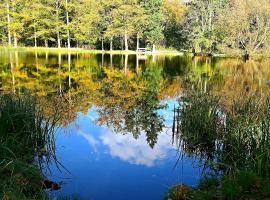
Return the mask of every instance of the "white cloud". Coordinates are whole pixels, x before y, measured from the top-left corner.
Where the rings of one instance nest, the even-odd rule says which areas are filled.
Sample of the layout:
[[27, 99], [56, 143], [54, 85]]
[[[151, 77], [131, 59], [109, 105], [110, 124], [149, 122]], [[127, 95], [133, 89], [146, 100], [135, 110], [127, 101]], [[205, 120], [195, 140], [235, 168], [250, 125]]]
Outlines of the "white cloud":
[[171, 136], [167, 135], [161, 132], [158, 138], [158, 142], [153, 149], [147, 143], [145, 134], [142, 134], [136, 141], [131, 134], [123, 135], [114, 133], [109, 130], [100, 136], [100, 139], [104, 145], [106, 145], [109, 149], [111, 156], [119, 158], [122, 160], [132, 164], [142, 165], [150, 167], [156, 165], [158, 161], [162, 160], [167, 154], [169, 150], [173, 148], [171, 144]]

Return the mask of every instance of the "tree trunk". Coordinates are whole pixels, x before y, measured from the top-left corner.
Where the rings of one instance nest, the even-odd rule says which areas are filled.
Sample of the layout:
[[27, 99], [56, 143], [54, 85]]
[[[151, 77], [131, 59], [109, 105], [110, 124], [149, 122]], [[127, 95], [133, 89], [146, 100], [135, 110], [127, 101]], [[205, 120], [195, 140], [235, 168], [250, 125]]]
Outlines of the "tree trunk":
[[102, 36], [102, 42], [101, 40], [102, 44], [102, 51], [104, 51], [104, 40]]
[[8, 43], [10, 47], [12, 42], [11, 40], [10, 25], [10, 20], [9, 7], [9, 3], [8, 1], [6, 5], [7, 11], [7, 28], [8, 32], [7, 30], [8, 34]]
[[36, 49], [37, 46], [37, 41], [36, 28], [34, 24], [34, 41], [35, 45], [34, 43]]
[[17, 37], [15, 32], [14, 35], [14, 47], [17, 48]]
[[[67, 27], [69, 24], [69, 18], [68, 7], [67, 9], [68, 5], [68, 0], [66, 0], [66, 19]], [[67, 28], [67, 41], [68, 47], [70, 50], [70, 36], [69, 27], [68, 26]]]
[[45, 38], [44, 43], [46, 48], [48, 48], [48, 40], [46, 39]]
[[125, 32], [125, 51], [128, 51], [128, 37], [126, 29]]
[[113, 39], [111, 37], [110, 44], [110, 51], [113, 51]]
[[58, 48], [61, 48], [61, 43], [60, 36], [60, 32], [58, 30], [57, 35]]
[[138, 73], [139, 65], [139, 55], [137, 53], [136, 58], [136, 73]]
[[139, 33], [137, 33], [137, 51], [138, 51], [140, 47], [139, 46]]
[[152, 49], [152, 53], [155, 53], [156, 52], [156, 48], [154, 43]]
[[128, 60], [128, 54], [126, 52], [125, 57], [125, 67], [124, 65], [125, 74], [127, 74]]

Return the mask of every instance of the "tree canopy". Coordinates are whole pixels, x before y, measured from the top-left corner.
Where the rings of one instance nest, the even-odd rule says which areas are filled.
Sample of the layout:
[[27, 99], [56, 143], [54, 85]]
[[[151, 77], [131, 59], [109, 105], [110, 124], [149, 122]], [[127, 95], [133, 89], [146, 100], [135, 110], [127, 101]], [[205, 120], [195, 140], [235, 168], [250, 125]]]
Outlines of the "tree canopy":
[[188, 1], [178, 0], [60, 0], [3, 0], [0, 4], [0, 41], [1, 45], [25, 46], [66, 47], [80, 47], [93, 49], [110, 48], [130, 50], [140, 46], [148, 47], [154, 51], [155, 47], [174, 48], [178, 50], [212, 53], [240, 52], [251, 53], [266, 52], [270, 45], [269, 37], [270, 33], [270, 0], [192, 0]]

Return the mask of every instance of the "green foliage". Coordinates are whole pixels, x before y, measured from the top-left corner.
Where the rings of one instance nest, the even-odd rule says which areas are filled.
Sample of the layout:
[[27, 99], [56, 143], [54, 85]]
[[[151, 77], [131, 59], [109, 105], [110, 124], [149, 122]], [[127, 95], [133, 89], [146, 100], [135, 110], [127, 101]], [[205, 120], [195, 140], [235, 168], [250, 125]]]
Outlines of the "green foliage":
[[28, 95], [21, 95], [17, 96], [12, 94], [0, 94], [0, 137], [1, 135], [0, 144], [0, 180], [1, 178], [0, 187], [0, 197], [4, 199], [45, 199], [46, 197], [42, 190], [42, 184], [43, 176], [37, 162], [36, 158], [41, 161], [44, 154], [48, 160], [50, 156], [54, 149], [53, 140], [53, 126], [48, 123], [54, 123], [54, 121], [49, 121], [45, 119], [42, 113], [37, 106], [37, 103], [35, 98]]
[[240, 185], [238, 184], [236, 180], [232, 179], [229, 176], [227, 179], [227, 177], [223, 180], [222, 185], [222, 193], [225, 198], [231, 200], [236, 199], [239, 195], [241, 191]]
[[152, 1], [144, 0], [140, 0], [141, 7], [142, 6], [145, 10], [147, 15], [148, 25], [146, 30], [144, 33], [147, 43], [148, 42], [151, 44], [155, 44], [159, 42], [163, 39], [163, 27], [164, 17], [162, 13], [162, 0], [150, 0]]
[[232, 0], [197, 0], [185, 2], [174, 0], [104, 0], [97, 1], [92, 0], [11, 0], [5, 0], [0, 3], [0, 41], [3, 45], [7, 44], [17, 46], [17, 44], [24, 46], [55, 46], [59, 47], [64, 46], [81, 47], [95, 49], [102, 46], [108, 49], [109, 44], [119, 49], [123, 49], [123, 43], [128, 51], [128, 45], [135, 47], [137, 42], [142, 43], [141, 46], [148, 47], [153, 44], [153, 51], [155, 51], [155, 46], [159, 45], [165, 48], [174, 48], [178, 50], [189, 51], [208, 54], [209, 53], [228, 53], [232, 54], [245, 52], [252, 54], [266, 52], [270, 46], [270, 42], [268, 37], [270, 29], [270, 14], [269, 0], [256, 0], [252, 1], [248, 0], [240, 0], [236, 2]]

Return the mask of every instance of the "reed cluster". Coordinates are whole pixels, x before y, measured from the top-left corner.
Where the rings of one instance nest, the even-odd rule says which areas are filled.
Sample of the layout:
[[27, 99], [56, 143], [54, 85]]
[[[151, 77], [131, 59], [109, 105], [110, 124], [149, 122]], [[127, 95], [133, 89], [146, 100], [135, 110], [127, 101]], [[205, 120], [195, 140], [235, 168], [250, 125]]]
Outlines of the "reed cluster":
[[0, 181], [0, 199], [20, 199], [24, 200], [35, 199], [46, 199], [47, 197], [42, 188], [43, 175], [41, 168], [45, 163], [50, 161], [54, 155], [54, 134], [57, 118], [51, 119], [47, 119], [38, 105], [37, 98], [27, 94], [18, 95], [12, 94], [0, 94]]

